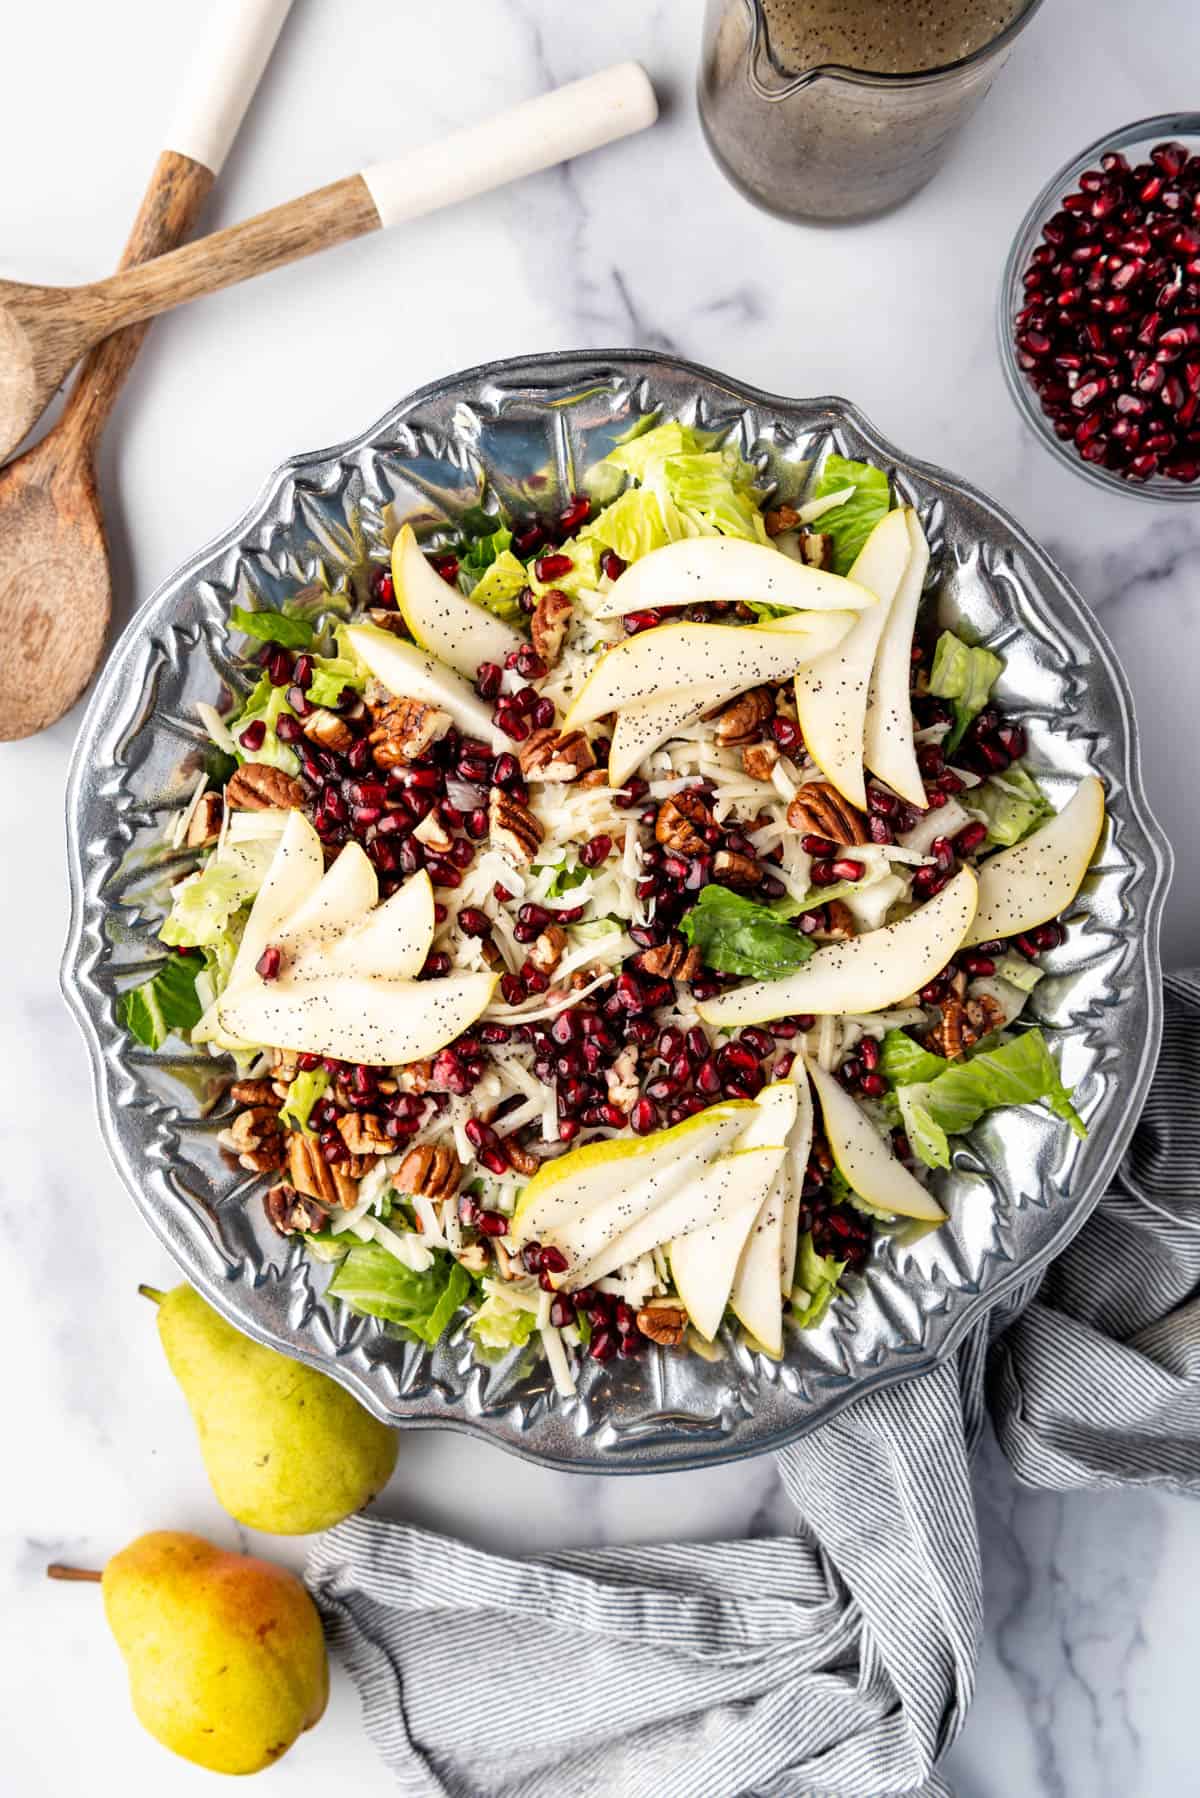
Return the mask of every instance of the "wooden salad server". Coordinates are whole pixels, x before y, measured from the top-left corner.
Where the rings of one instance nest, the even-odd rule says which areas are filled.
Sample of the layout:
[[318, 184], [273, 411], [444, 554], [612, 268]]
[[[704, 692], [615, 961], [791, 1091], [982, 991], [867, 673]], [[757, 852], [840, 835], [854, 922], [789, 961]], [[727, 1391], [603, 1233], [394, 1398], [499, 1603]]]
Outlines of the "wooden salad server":
[[[7, 650], [0, 662], [0, 741], [26, 737], [58, 719], [78, 697], [99, 662], [111, 614], [111, 581], [96, 470], [98, 440], [144, 339], [149, 312], [131, 313], [114, 336], [111, 325], [82, 338], [72, 334], [55, 307], [10, 315], [0, 300], [0, 460], [21, 442], [82, 352], [89, 350], [58, 424], [37, 444], [0, 473], [0, 626]], [[120, 264], [125, 273], [188, 240], [270, 56], [293, 0], [221, 0], [208, 41], [200, 43], [189, 84], [150, 180]], [[27, 297], [56, 291], [0, 282], [0, 289]], [[92, 289], [63, 290], [61, 298]]]
[[[408, 153], [96, 283], [70, 289], [0, 282], [0, 457], [30, 428], [75, 360], [98, 341], [185, 302], [374, 231], [432, 212], [568, 160], [652, 125], [658, 115], [655, 94], [640, 65], [627, 63], [574, 82]], [[64, 530], [83, 484], [66, 473], [64, 445], [33, 474], [28, 455], [0, 477], [0, 629], [10, 653], [0, 664], [0, 738], [29, 735], [59, 717], [82, 691], [98, 662], [111, 603], [97, 506], [89, 544], [94, 545], [85, 568], [76, 532]], [[12, 489], [14, 474], [35, 498], [22, 515]]]

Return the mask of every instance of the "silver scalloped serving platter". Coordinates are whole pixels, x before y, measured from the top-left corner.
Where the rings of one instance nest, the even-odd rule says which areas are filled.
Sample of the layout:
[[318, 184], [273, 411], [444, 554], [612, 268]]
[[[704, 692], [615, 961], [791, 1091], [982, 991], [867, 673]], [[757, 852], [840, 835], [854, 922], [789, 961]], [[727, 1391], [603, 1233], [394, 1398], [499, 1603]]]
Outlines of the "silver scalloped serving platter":
[[[460, 1428], [536, 1461], [564, 1469], [630, 1473], [696, 1466], [779, 1448], [870, 1389], [921, 1372], [948, 1355], [990, 1304], [1041, 1269], [1079, 1227], [1116, 1167], [1152, 1074], [1160, 1032], [1158, 933], [1171, 853], [1144, 799], [1129, 691], [1109, 645], [1056, 566], [997, 506], [946, 472], [902, 456], [842, 399], [779, 399], [686, 363], [625, 351], [553, 355], [470, 370], [423, 388], [352, 443], [287, 462], [244, 518], [180, 569], [136, 616], [112, 654], [80, 730], [67, 796], [72, 918], [62, 984], [90, 1048], [101, 1126], [114, 1163], [140, 1210], [193, 1285], [248, 1335], [327, 1370], [381, 1418], [406, 1426]], [[576, 1398], [557, 1397], [544, 1363], [525, 1353], [493, 1367], [475, 1364], [461, 1325], [432, 1352], [323, 1298], [329, 1271], [269, 1229], [253, 1179], [230, 1167], [215, 1139], [228, 1114], [222, 1065], [175, 1046], [155, 1055], [128, 1041], [116, 1017], [116, 995], [154, 964], [163, 874], [183, 871], [187, 857], [163, 858], [162, 821], [193, 785], [206, 745], [193, 705], [245, 685], [225, 636], [228, 609], [251, 594], [275, 604], [303, 582], [355, 585], [405, 516], [446, 523], [478, 500], [484, 485], [518, 517], [591, 485], [589, 472], [635, 418], [651, 411], [735, 433], [745, 451], [792, 493], [828, 447], [888, 468], [899, 494], [918, 508], [932, 543], [939, 615], [1004, 655], [1001, 701], [1027, 723], [1033, 764], [1057, 804], [1090, 769], [1104, 778], [1111, 819], [1098, 858], [1033, 1003], [1090, 1127], [1084, 1143], [1039, 1107], [995, 1113], [958, 1146], [953, 1167], [934, 1182], [951, 1221], [915, 1241], [880, 1233], [870, 1267], [815, 1331], [791, 1333], [779, 1364], [729, 1339], [717, 1362], [654, 1351], [637, 1361], [584, 1367]]]

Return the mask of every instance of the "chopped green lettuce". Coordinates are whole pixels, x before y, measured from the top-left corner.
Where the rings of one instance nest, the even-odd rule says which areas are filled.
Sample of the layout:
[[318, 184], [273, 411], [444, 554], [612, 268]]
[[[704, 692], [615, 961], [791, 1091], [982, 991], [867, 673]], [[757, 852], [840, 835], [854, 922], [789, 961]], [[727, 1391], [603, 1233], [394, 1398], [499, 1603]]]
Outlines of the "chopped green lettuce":
[[944, 631], [938, 641], [929, 678], [929, 690], [934, 696], [952, 700], [955, 716], [954, 724], [943, 745], [947, 753], [957, 748], [974, 718], [987, 705], [993, 685], [1005, 668], [1002, 659], [983, 647], [971, 647], [953, 632]]
[[520, 594], [530, 583], [525, 565], [505, 545], [484, 569], [469, 594], [473, 602], [508, 622], [515, 622], [521, 617]]
[[262, 878], [250, 857], [230, 859], [215, 855], [200, 872], [176, 889], [170, 913], [159, 930], [160, 940], [172, 947], [204, 947], [220, 943], [227, 936], [234, 915], [254, 897]]
[[1014, 763], [1001, 774], [992, 775], [967, 795], [971, 812], [980, 814], [989, 828], [985, 847], [1007, 847], [1019, 843], [1045, 820], [1054, 815], [1053, 808], [1033, 776], [1019, 763]]
[[347, 686], [360, 694], [369, 680], [369, 671], [353, 647], [342, 624], [338, 623], [335, 630], [337, 654], [332, 657], [320, 656], [313, 658], [313, 678], [308, 691], [309, 700], [315, 705], [336, 707]]
[[313, 1107], [324, 1095], [330, 1083], [330, 1075], [323, 1067], [312, 1070], [298, 1072], [289, 1085], [279, 1116], [284, 1124], [311, 1134], [309, 1120]]
[[626, 494], [607, 508], [580, 533], [605, 543], [629, 562], [664, 543], [690, 535], [726, 535], [764, 543], [768, 541], [756, 490], [757, 472], [732, 443], [719, 444], [717, 435], [671, 421], [650, 428], [616, 446], [604, 461], [641, 485], [641, 496]]
[[469, 1326], [470, 1333], [480, 1347], [498, 1354], [527, 1343], [536, 1328], [536, 1312], [516, 1303], [503, 1289], [499, 1282], [486, 1279], [482, 1285], [487, 1296], [475, 1311]]
[[946, 1059], [923, 1048], [902, 1030], [892, 1029], [887, 1032], [882, 1043], [880, 1070], [890, 1086], [896, 1087], [912, 1083], [927, 1083], [935, 1079], [951, 1065]]
[[659, 425], [638, 430], [637, 434], [617, 444], [604, 460], [641, 483], [645, 483], [651, 470], [671, 457], [695, 452], [709, 448], [713, 438], [675, 421], [668, 421]]
[[460, 566], [474, 575], [478, 575], [493, 564], [502, 553], [510, 548], [512, 541], [512, 531], [494, 518], [489, 520], [490, 529], [470, 535], [459, 555]]
[[884, 1039], [880, 1068], [893, 1090], [900, 1118], [913, 1149], [928, 1166], [949, 1166], [949, 1136], [966, 1132], [989, 1110], [1011, 1105], [1043, 1102], [1081, 1137], [1087, 1132], [1055, 1065], [1041, 1030], [1035, 1028], [1005, 1040], [990, 1039], [963, 1059], [951, 1063], [923, 1049], [900, 1031], [890, 1031]]
[[[273, 686], [266, 672], [248, 696], [240, 714], [229, 722], [229, 728], [238, 742], [239, 761], [259, 763], [275, 767], [292, 774], [297, 772], [300, 764], [295, 752], [279, 740], [275, 730], [281, 716], [293, 714], [287, 699], [287, 688]], [[240, 739], [247, 726], [260, 719], [266, 727], [264, 740], [259, 749], [252, 752], [245, 749]]]
[[539, 598], [549, 590], [559, 590], [572, 596], [597, 588], [601, 577], [599, 567], [601, 548], [596, 538], [579, 535], [568, 539], [561, 545], [561, 551], [571, 562], [570, 571], [546, 581], [538, 580], [536, 573], [536, 563], [523, 571], [522, 584], [528, 585]]
[[[546, 890], [546, 897], [559, 897], [583, 884], [589, 877], [589, 870], [578, 862], [572, 863], [565, 860], [558, 865]], [[535, 866], [533, 871], [537, 874], [547, 871], [544, 866]]]
[[230, 613], [230, 623], [242, 633], [259, 641], [273, 643], [294, 649], [309, 649], [314, 638], [313, 626], [305, 619], [266, 608], [251, 610], [235, 606]]
[[996, 965], [996, 976], [1025, 993], [1031, 993], [1043, 977], [1045, 971], [1018, 954], [1006, 953]]
[[845, 1204], [865, 1215], [880, 1221], [890, 1223], [895, 1222], [895, 1214], [875, 1205], [854, 1189], [839, 1168], [835, 1167], [829, 1177], [829, 1185], [834, 1204]]
[[823, 1319], [838, 1289], [838, 1284], [846, 1264], [830, 1256], [819, 1256], [814, 1249], [811, 1232], [806, 1230], [799, 1238], [795, 1284], [791, 1293], [792, 1319], [800, 1328], [815, 1327]]
[[764, 543], [769, 543], [755, 489], [745, 481], [745, 470], [753, 477], [755, 471], [734, 452], [710, 451], [701, 453], [671, 457], [664, 464], [664, 474], [669, 494], [683, 516], [697, 524], [705, 534], [717, 534]]
[[122, 994], [118, 1001], [119, 1013], [125, 1026], [137, 1041], [152, 1049], [159, 1049], [169, 1035], [189, 1030], [199, 1021], [203, 1008], [196, 991], [196, 979], [204, 964], [198, 957], [171, 954], [149, 980]]
[[899, 1118], [912, 1151], [927, 1167], [947, 1169], [950, 1164], [950, 1150], [946, 1131], [932, 1118], [927, 1101], [930, 1088], [928, 1084], [917, 1082], [899, 1086], [895, 1092]]
[[887, 473], [868, 464], [847, 459], [833, 452], [826, 458], [812, 492], [811, 498], [822, 498], [851, 486], [855, 492], [840, 505], [821, 516], [819, 529], [833, 540], [832, 563], [834, 571], [843, 575], [848, 572], [871, 533], [891, 507]]
[[702, 889], [696, 904], [684, 918], [681, 927], [687, 942], [698, 948], [705, 963], [719, 972], [765, 980], [776, 979], [794, 970], [811, 957], [815, 948], [809, 939], [787, 923], [786, 919], [802, 908], [793, 900], [780, 901], [777, 905], [763, 905], [714, 883]]
[[330, 1263], [343, 1260], [355, 1240], [347, 1233], [338, 1234], [328, 1229], [303, 1233], [303, 1239], [308, 1250], [314, 1259], [321, 1262]]
[[667, 528], [658, 494], [650, 488], [630, 487], [580, 529], [579, 538], [594, 540], [630, 563], [673, 540], [672, 534]]
[[327, 1292], [357, 1314], [375, 1317], [402, 1326], [430, 1346], [437, 1342], [468, 1295], [471, 1280], [460, 1264], [444, 1253], [436, 1255], [430, 1268], [417, 1274], [378, 1243], [363, 1243], [352, 1247], [341, 1262]]

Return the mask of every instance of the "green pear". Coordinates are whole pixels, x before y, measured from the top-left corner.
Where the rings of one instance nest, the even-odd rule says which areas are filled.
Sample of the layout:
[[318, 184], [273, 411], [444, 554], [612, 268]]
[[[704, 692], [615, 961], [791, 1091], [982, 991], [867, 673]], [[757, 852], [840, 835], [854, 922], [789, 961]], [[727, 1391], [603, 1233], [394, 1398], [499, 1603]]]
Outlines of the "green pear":
[[308, 1592], [292, 1572], [260, 1559], [220, 1550], [198, 1535], [159, 1530], [141, 1536], [109, 1561], [101, 1579], [107, 1619], [127, 1666], [134, 1712], [147, 1731], [171, 1751], [214, 1772], [248, 1775], [274, 1764], [300, 1735], [322, 1718], [328, 1695], [327, 1657], [318, 1612]]
[[140, 1290], [159, 1304], [158, 1327], [167, 1358], [192, 1411], [209, 1477], [220, 1503], [239, 1523], [264, 1532], [287, 1535], [322, 1531], [360, 1509], [388, 1482], [398, 1454], [398, 1434], [371, 1416], [346, 1390], [328, 1376], [251, 1341], [223, 1319], [186, 1283], [164, 1294], [143, 1286]]

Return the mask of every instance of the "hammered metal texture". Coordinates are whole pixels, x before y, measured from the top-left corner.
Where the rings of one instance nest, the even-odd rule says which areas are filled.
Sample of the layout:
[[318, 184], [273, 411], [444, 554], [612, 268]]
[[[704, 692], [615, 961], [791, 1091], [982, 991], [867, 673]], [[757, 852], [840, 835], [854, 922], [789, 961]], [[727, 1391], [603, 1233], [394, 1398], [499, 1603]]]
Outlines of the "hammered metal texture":
[[[330, 1371], [380, 1417], [409, 1426], [462, 1428], [547, 1465], [627, 1473], [693, 1466], [778, 1448], [871, 1387], [918, 1372], [947, 1354], [992, 1301], [1042, 1266], [1082, 1223], [1124, 1148], [1153, 1069], [1160, 1030], [1158, 928], [1171, 855], [1142, 794], [1130, 697], [1108, 644], [1056, 567], [997, 506], [944, 472], [901, 456], [844, 400], [772, 398], [699, 368], [645, 354], [596, 352], [493, 365], [440, 381], [404, 402], [355, 442], [285, 464], [251, 512], [181, 569], [140, 612], [114, 650], [81, 729], [67, 795], [72, 921], [63, 967], [63, 989], [89, 1044], [102, 1129], [118, 1171], [143, 1214], [195, 1285], [246, 1333]], [[1037, 1107], [994, 1115], [959, 1145], [952, 1170], [934, 1182], [952, 1221], [917, 1241], [881, 1235], [870, 1268], [815, 1332], [791, 1332], [780, 1364], [730, 1342], [718, 1363], [654, 1351], [638, 1361], [584, 1369], [577, 1399], [558, 1399], [543, 1363], [474, 1364], [461, 1330], [432, 1353], [322, 1300], [328, 1273], [267, 1227], [252, 1178], [232, 1172], [214, 1142], [224, 1110], [220, 1064], [184, 1052], [151, 1054], [128, 1042], [115, 1016], [115, 994], [153, 963], [163, 871], [188, 865], [152, 849], [165, 811], [178, 805], [193, 781], [205, 741], [191, 708], [241, 681], [227, 654], [223, 622], [231, 605], [251, 594], [275, 604], [304, 580], [345, 584], [405, 516], [448, 521], [478, 498], [483, 480], [519, 515], [592, 485], [591, 468], [637, 416], [649, 411], [736, 432], [745, 451], [794, 486], [826, 447], [885, 466], [930, 533], [940, 617], [1004, 654], [1001, 700], [1028, 724], [1032, 763], [1059, 805], [1088, 769], [1103, 776], [1112, 820], [1068, 934], [1032, 1002], [1090, 1125], [1085, 1143]]]

